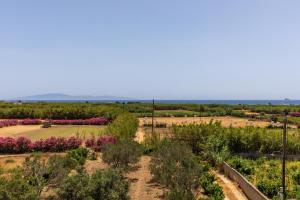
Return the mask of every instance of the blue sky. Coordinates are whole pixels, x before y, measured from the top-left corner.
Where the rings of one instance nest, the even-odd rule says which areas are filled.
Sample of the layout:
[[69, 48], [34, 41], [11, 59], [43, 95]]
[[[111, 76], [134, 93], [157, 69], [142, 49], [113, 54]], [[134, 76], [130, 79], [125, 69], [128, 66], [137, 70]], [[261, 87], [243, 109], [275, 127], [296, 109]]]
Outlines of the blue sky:
[[286, 98], [300, 99], [300, 0], [253, 0], [249, 1], [233, 0], [108, 0], [83, 1], [75, 0], [2, 0], [0, 4], [0, 86], [0, 98], [4, 98], [56, 92], [77, 95], [107, 95], [122, 96], [140, 99], [280, 99]]

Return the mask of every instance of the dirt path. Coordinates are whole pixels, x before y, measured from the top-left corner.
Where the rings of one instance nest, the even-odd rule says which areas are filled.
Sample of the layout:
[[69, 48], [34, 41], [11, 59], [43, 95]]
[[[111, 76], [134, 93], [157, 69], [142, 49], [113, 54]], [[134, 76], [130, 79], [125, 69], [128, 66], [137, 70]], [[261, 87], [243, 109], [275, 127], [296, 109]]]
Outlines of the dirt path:
[[[130, 180], [131, 184], [129, 191], [129, 196], [130, 196], [132, 200], [158, 200], [162, 199], [162, 196], [164, 192], [162, 188], [154, 183], [151, 182], [152, 176], [149, 170], [149, 165], [151, 160], [151, 156], [142, 156], [141, 159], [138, 164], [138, 169], [129, 173], [129, 174], [125, 176]], [[136, 142], [141, 143], [143, 142], [145, 138], [145, 134], [144, 130], [141, 126], [137, 131], [135, 139]]]
[[229, 179], [224, 175], [219, 173], [220, 172], [214, 172], [216, 176], [217, 180], [217, 181], [222, 188], [225, 195], [225, 200], [248, 200], [248, 199], [236, 184]]
[[139, 169], [128, 174], [127, 176], [128, 178], [131, 182], [131, 186], [129, 192], [129, 194], [132, 200], [158, 200], [162, 199], [163, 192], [163, 188], [162, 188], [154, 183], [151, 182], [152, 176], [148, 168], [151, 160], [152, 159], [148, 156], [143, 156], [138, 164], [139, 165]]
[[136, 133], [136, 136], [134, 140], [139, 143], [142, 143], [144, 141], [145, 137], [145, 132], [143, 128], [141, 127], [139, 127]]

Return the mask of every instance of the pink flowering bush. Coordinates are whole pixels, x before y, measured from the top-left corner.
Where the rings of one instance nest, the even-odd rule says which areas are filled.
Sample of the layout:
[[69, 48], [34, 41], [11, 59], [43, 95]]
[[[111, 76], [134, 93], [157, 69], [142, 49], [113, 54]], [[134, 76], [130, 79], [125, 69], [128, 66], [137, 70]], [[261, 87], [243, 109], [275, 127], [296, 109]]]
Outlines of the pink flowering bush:
[[15, 153], [16, 151], [17, 143], [16, 145], [16, 140], [14, 138], [8, 137], [1, 137], [0, 140], [0, 153]]
[[0, 120], [0, 128], [11, 126], [16, 126], [18, 124], [18, 120], [12, 119], [8, 119], [10, 120]]
[[[63, 120], [65, 119], [57, 120], [51, 120], [50, 123], [58, 125], [104, 125], [108, 124], [109, 120], [107, 118], [103, 118], [99, 117], [99, 118], [82, 119], [70, 120]], [[38, 119], [33, 119], [27, 118], [29, 119], [19, 120], [19, 121], [15, 119], [4, 120], [0, 120], [0, 128], [11, 126], [22, 125], [38, 125], [42, 124], [42, 120]]]
[[9, 137], [0, 137], [0, 153], [4, 154], [15, 153], [27, 153], [35, 151], [50, 152], [62, 152], [68, 150], [75, 149], [81, 146], [82, 142], [82, 140], [78, 138], [74, 137], [68, 138], [68, 139], [60, 137], [59, 138], [55, 137], [51, 137], [46, 139], [33, 142], [29, 139], [24, 137], [20, 137], [16, 139]]
[[290, 113], [291, 116], [296, 117], [300, 117], [300, 112], [294, 112]]
[[94, 137], [90, 139], [86, 140], [85, 144], [87, 145], [85, 146], [93, 149], [96, 151], [101, 151], [105, 145], [110, 144], [116, 144], [117, 141], [115, 137], [114, 136], [104, 135], [102, 136], [101, 136], [97, 139], [94, 138]]
[[21, 120], [20, 123], [22, 125], [38, 125], [42, 124], [42, 121], [39, 119], [23, 119], [25, 120]]
[[31, 140], [27, 138], [23, 137], [20, 137], [16, 139], [16, 153], [22, 153], [31, 152], [32, 150], [33, 145], [32, 144]]
[[82, 142], [82, 140], [78, 138], [74, 137], [73, 137], [66, 139], [62, 137], [51, 137], [44, 140], [42, 140], [36, 141], [33, 145], [33, 149], [34, 151], [51, 152], [62, 152], [68, 150], [75, 149], [81, 146]]
[[63, 120], [65, 119], [57, 120], [51, 120], [52, 125], [53, 124], [60, 125], [105, 125], [109, 122], [108, 119], [104, 118], [90, 118], [92, 119], [87, 119], [81, 120], [83, 119], [71, 120]]

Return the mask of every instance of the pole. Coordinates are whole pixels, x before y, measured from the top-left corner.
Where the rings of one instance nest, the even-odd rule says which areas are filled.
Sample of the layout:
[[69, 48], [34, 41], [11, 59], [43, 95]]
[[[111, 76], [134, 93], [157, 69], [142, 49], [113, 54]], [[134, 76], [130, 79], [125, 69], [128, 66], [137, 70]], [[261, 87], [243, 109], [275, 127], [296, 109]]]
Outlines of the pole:
[[283, 134], [283, 144], [282, 161], [282, 199], [285, 200], [286, 198], [286, 178], [285, 180], [286, 174], [286, 151], [287, 135], [287, 121], [288, 123], [287, 117], [288, 113], [286, 110], [285, 112], [284, 126], [283, 129], [284, 129]]
[[152, 107], [152, 134], [154, 134], [154, 113], [155, 107], [154, 100], [153, 98]]

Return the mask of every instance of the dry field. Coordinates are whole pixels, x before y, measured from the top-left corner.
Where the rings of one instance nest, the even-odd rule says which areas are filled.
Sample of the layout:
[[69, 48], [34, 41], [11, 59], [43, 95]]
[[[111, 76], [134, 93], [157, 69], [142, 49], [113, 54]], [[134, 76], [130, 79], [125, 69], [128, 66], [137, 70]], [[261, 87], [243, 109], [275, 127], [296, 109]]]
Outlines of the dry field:
[[30, 139], [34, 141], [35, 140], [43, 139], [48, 138], [52, 136], [59, 137], [65, 137], [78, 136], [84, 138], [90, 137], [92, 134], [95, 135], [100, 135], [105, 127], [105, 126], [80, 125], [68, 125], [54, 126], [50, 128], [41, 128], [41, 125], [29, 125], [23, 126], [17, 125], [19, 126], [15, 126], [0, 128], [0, 136], [7, 137], [12, 137], [16, 138], [22, 136], [28, 137]]
[[[269, 125], [269, 122], [261, 121], [251, 121], [247, 119], [243, 118], [234, 117], [228, 116], [224, 116], [226, 117], [156, 117], [154, 121], [156, 123], [167, 123], [168, 126], [171, 126], [173, 124], [178, 124], [176, 125], [185, 124], [190, 124], [194, 123], [198, 124], [205, 123], [209, 123], [211, 120], [216, 121], [220, 121], [223, 126], [227, 127], [231, 126], [236, 127], [255, 126], [260, 127], [265, 127]], [[151, 124], [152, 120], [151, 118], [139, 118], [140, 124], [141, 127], [144, 124]]]

